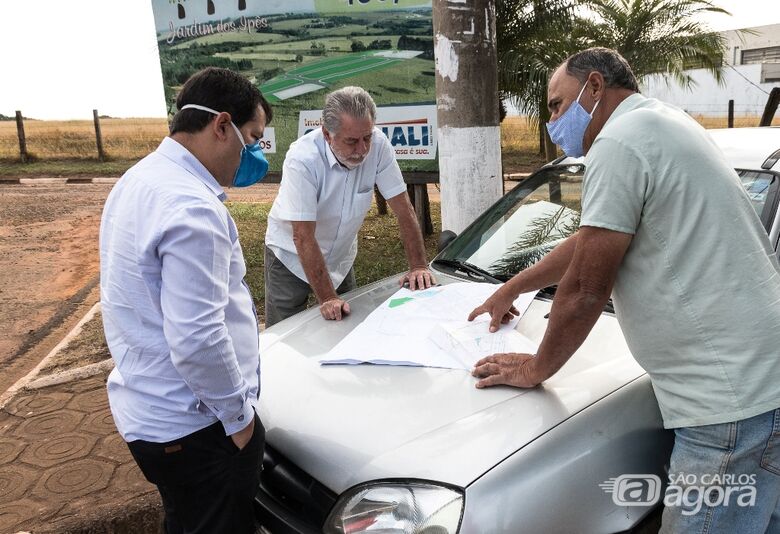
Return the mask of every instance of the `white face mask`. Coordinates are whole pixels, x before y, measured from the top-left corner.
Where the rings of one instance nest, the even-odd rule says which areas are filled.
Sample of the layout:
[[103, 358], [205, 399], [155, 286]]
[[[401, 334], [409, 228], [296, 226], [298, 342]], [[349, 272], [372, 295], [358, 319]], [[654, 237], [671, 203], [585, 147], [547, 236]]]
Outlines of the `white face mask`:
[[600, 101], [597, 101], [590, 113], [586, 111], [579, 102], [582, 94], [587, 86], [587, 80], [576, 99], [569, 107], [564, 114], [554, 121], [547, 123], [547, 129], [551, 139], [556, 145], [560, 146], [566, 155], [572, 157], [580, 157], [584, 155], [583, 142], [584, 134]]

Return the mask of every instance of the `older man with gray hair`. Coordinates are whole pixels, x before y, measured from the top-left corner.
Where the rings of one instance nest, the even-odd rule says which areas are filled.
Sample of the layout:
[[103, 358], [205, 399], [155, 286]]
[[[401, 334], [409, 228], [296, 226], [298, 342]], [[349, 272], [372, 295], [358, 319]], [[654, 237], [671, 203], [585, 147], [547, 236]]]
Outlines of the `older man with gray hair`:
[[401, 237], [410, 269], [399, 281], [400, 285], [407, 284], [411, 290], [430, 287], [436, 281], [428, 269], [423, 239], [392, 147], [386, 136], [375, 127], [376, 107], [370, 95], [360, 87], [345, 87], [326, 95], [322, 128], [310, 132], [291, 144], [284, 161], [281, 186], [269, 215], [265, 243], [265, 303], [266, 325], [271, 325], [305, 309], [309, 295], [313, 291], [325, 320], [340, 320], [351, 311], [349, 305], [341, 296], [355, 287], [353, 264], [357, 253], [357, 234], [371, 205], [375, 184], [398, 219]]

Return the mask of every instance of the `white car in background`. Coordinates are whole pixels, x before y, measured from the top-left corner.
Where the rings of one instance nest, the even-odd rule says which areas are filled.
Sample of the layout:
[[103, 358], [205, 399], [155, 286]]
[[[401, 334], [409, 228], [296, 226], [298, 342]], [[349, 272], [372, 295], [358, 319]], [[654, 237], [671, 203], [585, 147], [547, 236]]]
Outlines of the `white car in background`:
[[[342, 322], [325, 322], [315, 307], [269, 328], [261, 336], [262, 372], [261, 417], [266, 428], [266, 452], [257, 503], [258, 515], [269, 532], [348, 534], [369, 533], [479, 534], [490, 533], [601, 533], [654, 528], [646, 522], [654, 508], [640, 498], [617, 505], [620, 497], [601, 489], [608, 480], [632, 473], [663, 478], [673, 442], [673, 433], [664, 430], [649, 378], [630, 355], [612, 310], [607, 307], [585, 343], [558, 373], [534, 390], [500, 387], [477, 391], [470, 373], [447, 369], [374, 366], [321, 366], [317, 361], [397, 289], [397, 275], [348, 293], [352, 314]], [[583, 165], [570, 159], [545, 166], [514, 188], [457, 237], [430, 264], [442, 285], [456, 281], [501, 282], [534, 262], [578, 226]], [[777, 250], [780, 221], [780, 128], [716, 130], [711, 135], [732, 161]], [[541, 342], [555, 288], [541, 291], [517, 326], [534, 341]], [[508, 246], [494, 247], [498, 235]]]

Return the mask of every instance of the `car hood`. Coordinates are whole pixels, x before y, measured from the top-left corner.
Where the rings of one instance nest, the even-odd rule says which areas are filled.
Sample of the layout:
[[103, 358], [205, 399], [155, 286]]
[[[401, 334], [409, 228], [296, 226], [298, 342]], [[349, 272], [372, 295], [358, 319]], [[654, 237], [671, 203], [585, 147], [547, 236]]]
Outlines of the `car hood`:
[[[280, 323], [261, 334], [262, 382], [259, 413], [266, 428], [266, 441], [330, 490], [339, 493], [357, 484], [378, 479], [423, 479], [464, 487], [534, 439], [644, 373], [630, 355], [614, 316], [603, 314], [583, 346], [561, 370], [541, 387], [530, 389], [499, 387], [476, 390], [476, 379], [463, 370], [373, 365], [320, 365], [317, 361], [398, 288], [395, 277], [362, 288], [347, 295], [353, 313], [341, 322], [324, 322], [316, 307]], [[537, 298], [520, 321], [517, 329], [539, 344], [545, 331], [551, 303]], [[439, 282], [457, 281], [440, 273]]]

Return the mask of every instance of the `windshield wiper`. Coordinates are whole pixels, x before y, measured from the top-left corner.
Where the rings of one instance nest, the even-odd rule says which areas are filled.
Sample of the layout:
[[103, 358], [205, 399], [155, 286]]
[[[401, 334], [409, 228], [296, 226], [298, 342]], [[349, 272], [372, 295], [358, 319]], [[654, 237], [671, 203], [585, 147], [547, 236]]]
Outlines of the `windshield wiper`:
[[481, 281], [488, 281], [492, 283], [503, 283], [503, 281], [487, 271], [479, 267], [464, 261], [445, 259], [438, 259], [431, 262], [435, 265], [440, 265], [452, 268], [456, 271], [460, 271], [473, 279]]

